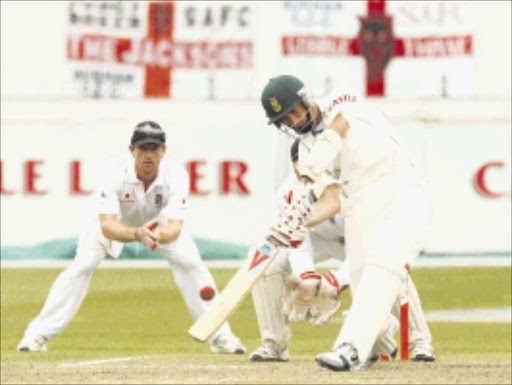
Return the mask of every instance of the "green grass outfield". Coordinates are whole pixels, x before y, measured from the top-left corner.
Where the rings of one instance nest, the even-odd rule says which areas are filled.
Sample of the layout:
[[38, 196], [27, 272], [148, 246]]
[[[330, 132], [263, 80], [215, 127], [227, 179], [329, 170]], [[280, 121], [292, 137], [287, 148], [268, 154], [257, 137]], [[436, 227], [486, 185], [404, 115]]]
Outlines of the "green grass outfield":
[[[49, 351], [42, 354], [19, 353], [14, 350], [28, 323], [40, 310], [51, 286], [61, 269], [1, 269], [1, 360], [2, 384], [18, 377], [8, 377], [10, 368], [18, 368], [37, 364], [136, 356], [150, 356], [188, 361], [192, 357], [204, 357], [211, 363], [248, 364], [248, 356], [220, 357], [210, 355], [208, 345], [193, 341], [187, 332], [192, 320], [176, 287], [169, 269], [98, 269], [93, 276], [88, 294], [78, 313], [60, 337], [48, 343]], [[425, 311], [465, 308], [494, 308], [511, 306], [511, 267], [469, 268], [417, 268], [413, 273], [413, 278], [420, 293]], [[511, 323], [429, 322], [431, 329], [438, 362], [470, 362], [491, 363], [511, 360]], [[316, 354], [330, 349], [341, 325], [341, 310], [330, 323], [318, 329], [306, 324], [292, 324], [293, 337], [290, 348], [292, 358], [312, 363]], [[259, 346], [259, 337], [250, 295], [230, 320], [232, 328], [250, 351]], [[236, 270], [213, 270], [212, 272], [219, 288], [223, 287]], [[350, 307], [349, 293], [344, 293], [343, 311]], [[510, 383], [510, 376], [503, 381]], [[43, 377], [39, 381], [47, 382]]]

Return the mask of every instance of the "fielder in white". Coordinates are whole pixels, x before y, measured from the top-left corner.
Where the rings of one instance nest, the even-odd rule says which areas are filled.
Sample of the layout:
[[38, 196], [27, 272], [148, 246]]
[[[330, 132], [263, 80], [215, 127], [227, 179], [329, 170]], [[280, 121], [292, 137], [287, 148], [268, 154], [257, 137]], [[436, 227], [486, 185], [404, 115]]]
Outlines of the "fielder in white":
[[[141, 242], [146, 248], [158, 252], [170, 265], [177, 285], [193, 318], [197, 319], [207, 308], [216, 291], [214, 280], [201, 258], [196, 245], [184, 225], [189, 185], [188, 174], [180, 164], [166, 157], [165, 133], [157, 123], [145, 120], [136, 126], [131, 137], [130, 154], [116, 158], [107, 165], [101, 175], [99, 185], [91, 201], [91, 207], [85, 229], [79, 237], [75, 259], [58, 277], [52, 287], [41, 312], [28, 326], [16, 350], [23, 351], [46, 351], [46, 341], [56, 338], [74, 317], [87, 293], [90, 279], [94, 270], [108, 253], [117, 259], [125, 242]], [[246, 351], [227, 323], [209, 340], [213, 353], [227, 353], [242, 354]]]
[[425, 189], [426, 181], [419, 171], [407, 147], [384, 116], [359, 95], [349, 91], [336, 91], [321, 99], [314, 100], [301, 81], [294, 76], [282, 75], [270, 80], [262, 92], [262, 103], [270, 124], [288, 127], [301, 137], [298, 168], [302, 181], [311, 184], [314, 194], [319, 199], [309, 209], [291, 210], [293, 220], [280, 223], [279, 232], [296, 241], [304, 237], [303, 226], [312, 227], [340, 213], [344, 216], [346, 252], [350, 267], [350, 279], [353, 303], [331, 352], [320, 354], [316, 359], [319, 364], [332, 370], [355, 370], [368, 360], [375, 342], [383, 327], [402, 288], [407, 280], [408, 272], [420, 252], [430, 218], [430, 205]]
[[[349, 284], [349, 266], [345, 261], [344, 220], [340, 213], [311, 229], [301, 245], [296, 248], [289, 248], [287, 253], [282, 253], [256, 285], [252, 292], [263, 345], [250, 355], [251, 361], [288, 361], [289, 355], [288, 347], [291, 336], [287, 323], [306, 320], [316, 326], [320, 326], [329, 320], [341, 304], [341, 293]], [[409, 346], [413, 361], [434, 361], [431, 344], [431, 335], [423, 313], [420, 300], [414, 284], [409, 275], [407, 285], [409, 301], [409, 333], [411, 337]], [[399, 299], [397, 299], [392, 313], [372, 349], [372, 354], [364, 365], [369, 366], [376, 362], [382, 353], [395, 358], [397, 350], [395, 335], [399, 327]], [[281, 217], [286, 215], [285, 203], [290, 201], [290, 194], [302, 190], [296, 170], [298, 158], [299, 139], [296, 139], [289, 150], [294, 171], [281, 185], [277, 194], [277, 202]], [[337, 259], [341, 262], [337, 271], [328, 271], [321, 276], [315, 272], [315, 263], [331, 258]], [[311, 317], [311, 310], [316, 306], [318, 313], [316, 317]], [[283, 290], [283, 282], [287, 275], [286, 286], [289, 290]], [[281, 298], [281, 292], [286, 293]]]

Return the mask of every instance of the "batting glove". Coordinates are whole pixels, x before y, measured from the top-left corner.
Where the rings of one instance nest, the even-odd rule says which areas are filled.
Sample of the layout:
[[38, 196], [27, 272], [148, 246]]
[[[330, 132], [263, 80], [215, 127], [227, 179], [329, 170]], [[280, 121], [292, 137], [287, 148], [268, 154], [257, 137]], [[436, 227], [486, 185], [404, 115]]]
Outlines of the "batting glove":
[[296, 248], [301, 245], [305, 238], [308, 233], [308, 229], [304, 226], [296, 221], [291, 220], [291, 221], [284, 218], [280, 218], [275, 225], [271, 226], [268, 234], [266, 238], [270, 240], [276, 245], [282, 247], [289, 247]]
[[292, 220], [305, 225], [311, 215], [311, 206], [314, 201], [312, 194], [304, 188], [298, 190], [291, 190], [286, 194], [285, 199], [285, 210], [288, 220], [292, 222]]

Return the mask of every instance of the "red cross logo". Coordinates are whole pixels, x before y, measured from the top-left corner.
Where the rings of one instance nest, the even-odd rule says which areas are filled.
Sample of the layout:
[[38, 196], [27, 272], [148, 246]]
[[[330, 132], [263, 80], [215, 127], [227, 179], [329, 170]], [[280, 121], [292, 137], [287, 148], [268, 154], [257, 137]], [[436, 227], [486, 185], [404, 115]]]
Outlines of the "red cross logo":
[[357, 38], [304, 36], [283, 36], [282, 41], [282, 51], [285, 56], [290, 55], [346, 56], [361, 55], [366, 59], [366, 96], [385, 96], [385, 80], [384, 71], [390, 60], [396, 57], [413, 57], [428, 56], [440, 57], [445, 56], [472, 55], [472, 36], [464, 36], [428, 37], [422, 38], [396, 38], [393, 33], [393, 17], [386, 14], [386, 0], [367, 0], [367, 15], [359, 17], [361, 24]]
[[[174, 2], [163, 2], [161, 3], [150, 3], [148, 11], [148, 21], [147, 26], [148, 38], [152, 40], [156, 44], [159, 39], [167, 39], [172, 42], [173, 36], [174, 12]], [[146, 74], [145, 91], [145, 96], [156, 97], [170, 97], [171, 71], [167, 68], [163, 68], [154, 64], [148, 64], [145, 69]]]
[[67, 56], [69, 60], [118, 63], [145, 67], [145, 77], [144, 96], [149, 97], [171, 97], [171, 69], [176, 68], [229, 69], [252, 68], [253, 62], [253, 43], [249, 41], [231, 41], [209, 42], [202, 41], [184, 42], [177, 42], [173, 38], [176, 2], [172, 1], [148, 2], [147, 31], [146, 37], [137, 39], [112, 36], [79, 34], [69, 35], [67, 45]]

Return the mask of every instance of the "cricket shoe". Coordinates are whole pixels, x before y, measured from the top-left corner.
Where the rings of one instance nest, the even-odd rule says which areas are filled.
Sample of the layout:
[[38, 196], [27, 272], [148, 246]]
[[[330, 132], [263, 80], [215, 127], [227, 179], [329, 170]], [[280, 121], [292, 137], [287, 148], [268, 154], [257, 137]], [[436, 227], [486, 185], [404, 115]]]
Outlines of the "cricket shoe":
[[245, 354], [246, 350], [245, 346], [241, 343], [239, 339], [233, 335], [221, 335], [212, 340], [210, 348], [213, 353], [222, 354]]
[[255, 351], [251, 353], [250, 358], [251, 361], [260, 362], [285, 362], [289, 361], [289, 353], [288, 349], [280, 350], [275, 343], [271, 342], [271, 343], [266, 342]]
[[47, 339], [41, 336], [34, 337], [32, 336], [24, 336], [20, 342], [17, 347], [17, 351], [33, 351], [42, 352], [47, 351], [46, 343]]
[[435, 361], [435, 358], [433, 350], [431, 346], [425, 345], [418, 345], [412, 350], [411, 355], [411, 360], [417, 362], [431, 362]]
[[349, 343], [344, 343], [332, 352], [322, 353], [316, 357], [316, 361], [320, 366], [325, 367], [331, 370], [338, 371], [346, 371], [361, 370], [360, 365], [357, 349], [353, 345]]

